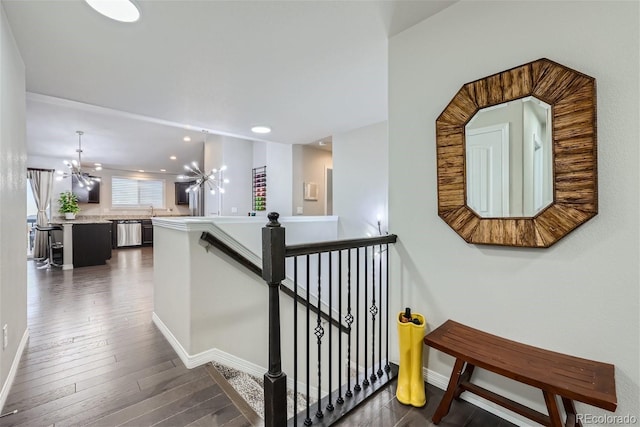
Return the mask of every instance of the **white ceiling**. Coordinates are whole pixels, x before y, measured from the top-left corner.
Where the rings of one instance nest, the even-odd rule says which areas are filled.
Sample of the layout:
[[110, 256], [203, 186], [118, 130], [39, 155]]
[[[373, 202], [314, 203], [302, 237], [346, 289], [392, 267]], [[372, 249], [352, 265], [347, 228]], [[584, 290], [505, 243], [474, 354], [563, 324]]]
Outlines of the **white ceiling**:
[[[112, 168], [180, 171], [184, 161], [202, 157], [203, 130], [248, 139], [303, 144], [387, 119], [387, 39], [449, 6], [454, 1], [337, 1], [321, 0], [265, 1], [136, 1], [142, 14], [139, 22], [132, 24], [117, 23], [97, 14], [82, 0], [55, 0], [41, 1], [1, 0], [26, 66], [27, 90], [27, 154], [74, 158], [78, 142], [75, 130], [83, 130], [83, 162], [101, 162]], [[250, 127], [257, 124], [271, 125], [273, 132], [260, 138], [250, 132]], [[170, 153], [179, 156], [177, 163], [168, 161]], [[181, 141], [187, 133], [193, 138], [191, 144]]]

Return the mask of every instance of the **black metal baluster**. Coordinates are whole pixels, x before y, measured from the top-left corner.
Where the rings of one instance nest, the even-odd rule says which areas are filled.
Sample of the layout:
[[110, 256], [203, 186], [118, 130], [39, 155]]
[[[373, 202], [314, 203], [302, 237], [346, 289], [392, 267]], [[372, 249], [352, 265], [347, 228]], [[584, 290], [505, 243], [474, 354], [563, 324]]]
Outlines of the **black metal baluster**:
[[319, 419], [323, 418], [323, 413], [321, 407], [321, 341], [324, 334], [324, 330], [322, 326], [320, 312], [321, 314], [321, 257], [322, 253], [318, 253], [318, 266], [317, 295], [317, 320], [316, 327], [314, 331], [317, 338], [317, 362], [318, 384], [318, 396], [317, 403], [318, 401], [317, 411], [315, 415]]
[[372, 300], [371, 304], [370, 311], [372, 318], [372, 348], [371, 346], [372, 354], [372, 360], [371, 367], [372, 371], [370, 377], [371, 381], [374, 382], [377, 380], [377, 376], [375, 372], [375, 359], [376, 349], [375, 345], [376, 331], [376, 316], [378, 312], [378, 307], [376, 306], [375, 273], [375, 246], [371, 246], [371, 269], [372, 291]]
[[306, 418], [304, 423], [307, 426], [313, 425], [310, 416], [310, 342], [309, 330], [310, 326], [310, 256], [306, 254], [306, 285], [307, 289], [306, 296], [306, 334], [306, 395]]
[[327, 411], [333, 411], [334, 407], [332, 401], [332, 336], [332, 332], [333, 328], [331, 324], [332, 316], [333, 313], [332, 308], [332, 252], [328, 252], [329, 260], [329, 266], [328, 273], [329, 279], [328, 283], [329, 287], [329, 313], [330, 323], [328, 324], [329, 332], [329, 342], [328, 365], [329, 370], [328, 383], [329, 387], [328, 388], [329, 392], [328, 403], [326, 407]]
[[390, 321], [389, 312], [389, 300], [390, 302], [389, 293], [389, 246], [390, 245], [386, 244], [385, 248], [386, 258], [385, 256], [386, 266], [386, 358], [385, 371], [388, 372], [390, 371], [389, 358], [389, 325]]
[[[342, 352], [342, 333], [339, 332], [338, 336], [339, 338], [338, 342], [339, 346], [338, 353], [338, 385], [338, 397], [336, 402], [341, 405], [345, 402], [342, 396]], [[342, 263], [343, 251], [338, 251], [338, 270], [339, 284], [338, 319], [342, 318], [342, 274]], [[349, 381], [349, 376], [347, 376], [347, 381]], [[349, 385], [346, 389], [349, 390]], [[349, 324], [346, 326], [349, 327]]]
[[351, 326], [354, 320], [353, 316], [351, 312], [351, 248], [348, 251], [348, 259], [347, 288], [348, 286], [347, 294], [347, 314], [345, 318], [348, 330], [347, 360], [348, 364], [347, 381], [347, 390], [345, 394], [349, 398], [353, 396], [351, 389], [351, 377], [350, 373], [351, 353]]
[[370, 385], [369, 381], [367, 377], [368, 365], [368, 356], [367, 352], [368, 348], [368, 319], [366, 314], [367, 310], [366, 308], [368, 297], [368, 270], [367, 266], [368, 262], [368, 254], [367, 247], [364, 247], [364, 310], [364, 346], [363, 350], [364, 356], [364, 379], [362, 383], [365, 388]]
[[359, 297], [360, 293], [360, 251], [359, 247], [356, 251], [356, 342], [356, 378], [354, 388], [355, 391], [360, 391], [361, 387], [359, 383], [359, 341], [360, 319], [359, 311], [360, 303]]
[[297, 302], [298, 296], [297, 292], [298, 286], [298, 257], [294, 257], [294, 290], [293, 325], [294, 334], [293, 338], [294, 356], [293, 365], [294, 391], [293, 408], [294, 426], [297, 425], [297, 417], [298, 409], [297, 411], [298, 378], [297, 374], [298, 364], [297, 360], [298, 358], [298, 344], [297, 323], [298, 319], [297, 312]]
[[[380, 310], [383, 306], [382, 289], [382, 258], [383, 254], [382, 249], [382, 245], [379, 245], [378, 254], [378, 261], [379, 266], [378, 270], [379, 302]], [[378, 348], [379, 354], [379, 367], [377, 373], [379, 378], [383, 376], [382, 364], [382, 312], [379, 321], [379, 344]], [[388, 323], [388, 318], [386, 320]]]

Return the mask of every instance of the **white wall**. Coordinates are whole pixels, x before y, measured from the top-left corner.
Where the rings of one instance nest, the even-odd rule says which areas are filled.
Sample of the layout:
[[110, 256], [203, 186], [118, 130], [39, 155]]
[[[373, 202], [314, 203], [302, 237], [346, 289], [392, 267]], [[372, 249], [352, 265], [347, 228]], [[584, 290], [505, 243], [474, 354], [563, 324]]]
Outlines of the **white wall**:
[[[252, 193], [253, 144], [252, 141], [236, 139], [231, 140], [230, 136], [224, 138], [224, 150], [223, 161], [227, 168], [224, 177], [230, 180], [230, 184], [225, 184], [226, 191], [222, 198], [222, 215], [239, 215], [246, 216], [251, 209]], [[236, 208], [234, 213], [232, 208]]]
[[26, 287], [26, 256], [27, 250], [26, 237], [26, 137], [25, 114], [25, 68], [5, 15], [4, 8], [0, 6], [0, 201], [0, 325], [8, 325], [8, 346], [0, 352], [0, 383], [2, 387], [0, 394], [0, 409], [3, 407], [17, 367], [27, 332]]
[[[339, 238], [349, 238], [362, 237], [368, 234], [378, 235], [377, 220], [380, 216], [383, 233], [387, 231], [388, 160], [388, 148], [387, 122], [382, 122], [333, 136], [334, 215], [339, 216]], [[421, 187], [420, 183], [413, 183], [411, 188], [419, 193]]]
[[267, 205], [266, 211], [261, 213], [264, 215], [269, 212], [276, 211], [282, 216], [291, 216], [292, 198], [292, 146], [288, 144], [283, 144], [270, 142], [266, 144]]
[[[294, 214], [298, 215], [297, 207], [303, 207], [303, 215], [313, 215], [311, 216], [325, 215], [326, 207], [326, 168], [332, 168], [333, 161], [331, 152], [306, 145], [295, 145], [292, 147], [293, 163], [293, 191], [292, 195], [293, 201], [292, 209]], [[316, 183], [318, 190], [317, 201], [304, 200], [304, 192], [303, 183]]]
[[[204, 171], [209, 171], [213, 168], [219, 168], [224, 165], [224, 146], [221, 135], [210, 135], [204, 146]], [[215, 215], [219, 211], [218, 204], [218, 195], [213, 195], [209, 192], [205, 190], [204, 199], [205, 199], [204, 206], [204, 215]]]
[[258, 141], [254, 141], [253, 146], [253, 168], [265, 166], [267, 161], [267, 153], [266, 142]]
[[[639, 376], [639, 205], [639, 53], [639, 3], [603, 1], [579, 2], [459, 2], [390, 40], [389, 122], [390, 228], [400, 239], [396, 247], [401, 265], [394, 265], [394, 279], [401, 291], [395, 291], [393, 302], [398, 309], [409, 303], [416, 310], [426, 315], [429, 330], [450, 318], [515, 340], [574, 355], [615, 364], [619, 415], [640, 415]], [[468, 245], [437, 216], [435, 120], [463, 84], [540, 58], [545, 57], [597, 78], [599, 214], [549, 249], [523, 249]], [[479, 375], [493, 387], [504, 389], [513, 398], [543, 406], [539, 393], [491, 375]], [[449, 376], [453, 360], [434, 350], [426, 357], [433, 381]], [[599, 409], [579, 404], [578, 413], [603, 414]]]

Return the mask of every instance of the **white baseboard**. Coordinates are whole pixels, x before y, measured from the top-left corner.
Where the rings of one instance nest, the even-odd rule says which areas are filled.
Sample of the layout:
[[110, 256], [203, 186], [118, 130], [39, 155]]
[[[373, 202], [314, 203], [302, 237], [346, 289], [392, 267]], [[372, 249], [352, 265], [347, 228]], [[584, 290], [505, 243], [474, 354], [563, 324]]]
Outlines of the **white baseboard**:
[[[216, 348], [212, 348], [194, 355], [190, 355], [184, 348], [154, 311], [152, 315], [152, 320], [172, 347], [187, 368], [191, 369], [205, 364], [214, 361], [237, 370], [257, 377], [262, 378], [268, 369], [220, 350]], [[292, 377], [287, 377], [287, 386], [290, 390], [294, 388], [294, 382]], [[310, 393], [317, 394], [317, 387], [310, 386]], [[306, 385], [298, 381], [298, 390], [302, 390]]]
[[9, 373], [0, 393], [0, 412], [4, 412], [4, 406], [17, 372], [20, 361], [28, 340], [29, 336], [29, 332], [28, 327], [25, 331], [19, 344], [15, 355]]
[[[460, 398], [484, 410], [521, 427], [532, 427], [533, 425], [519, 418], [514, 417], [512, 413], [505, 411], [484, 399], [471, 393], [463, 393]], [[430, 384], [445, 391], [448, 386], [449, 378], [427, 368], [423, 368], [423, 374], [426, 381]]]
[[205, 364], [212, 360], [211, 353], [215, 350], [208, 350], [191, 356], [184, 348], [178, 340], [172, 333], [170, 330], [154, 312], [152, 315], [152, 320], [175, 351], [185, 366], [189, 369], [191, 369]]

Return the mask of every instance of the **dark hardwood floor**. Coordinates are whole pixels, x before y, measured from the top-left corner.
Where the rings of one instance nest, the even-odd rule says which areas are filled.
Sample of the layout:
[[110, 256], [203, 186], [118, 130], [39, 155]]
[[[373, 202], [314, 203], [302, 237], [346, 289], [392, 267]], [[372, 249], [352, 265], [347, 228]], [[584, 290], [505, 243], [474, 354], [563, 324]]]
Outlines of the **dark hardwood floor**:
[[[151, 320], [153, 300], [153, 258], [152, 247], [114, 250], [113, 256], [106, 266], [84, 267], [69, 271], [37, 269], [34, 261], [28, 261], [28, 323], [30, 336], [3, 412], [10, 412], [17, 408], [17, 413], [0, 419], [0, 426], [195, 426], [258, 426], [263, 423], [250, 408], [211, 365], [190, 369], [185, 367]], [[406, 407], [396, 401], [394, 385], [382, 391], [339, 424], [343, 426], [432, 426], [430, 420], [443, 392], [432, 386], [427, 387], [428, 404], [423, 408]], [[455, 401], [450, 414], [439, 424], [444, 427], [461, 426], [505, 427], [511, 424], [463, 401]]]
[[188, 370], [152, 322], [153, 258], [152, 248], [133, 248], [113, 251], [113, 256], [106, 266], [84, 267], [68, 271], [54, 270], [38, 270], [34, 261], [28, 261], [28, 324], [30, 336], [4, 409], [4, 413], [18, 409], [17, 413], [0, 419], [0, 426], [56, 426], [79, 425], [110, 426], [248, 426], [252, 425], [209, 373], [210, 365]]
[[[335, 425], [341, 427], [362, 426], [385, 427], [435, 427], [431, 420], [440, 401], [444, 391], [427, 383], [426, 390], [427, 404], [421, 408], [417, 408], [399, 403], [395, 396], [396, 382], [379, 392], [362, 406], [357, 409], [348, 417]], [[442, 419], [437, 427], [510, 427], [515, 425], [494, 415], [463, 400], [454, 400], [449, 414]]]

